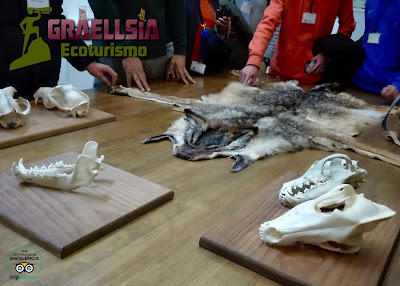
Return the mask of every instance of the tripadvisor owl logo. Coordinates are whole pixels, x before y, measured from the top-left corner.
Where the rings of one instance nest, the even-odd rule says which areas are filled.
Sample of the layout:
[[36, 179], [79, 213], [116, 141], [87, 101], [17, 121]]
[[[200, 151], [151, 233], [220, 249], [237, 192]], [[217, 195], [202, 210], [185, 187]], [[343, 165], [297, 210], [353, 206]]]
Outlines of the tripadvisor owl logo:
[[34, 280], [38, 279], [38, 274], [42, 271], [43, 262], [40, 254], [37, 250], [32, 247], [28, 246], [19, 246], [21, 247], [14, 248], [9, 254], [7, 258], [7, 268], [10, 275], [10, 279], [15, 280]]
[[[28, 8], [28, 14], [33, 15], [35, 11], [38, 14], [35, 16], [28, 16], [21, 21], [20, 26], [23, 32], [24, 36], [24, 41], [22, 53], [21, 57], [13, 61], [10, 65], [10, 71], [33, 65], [51, 60], [51, 55], [49, 46], [43, 40], [40, 36], [39, 31], [39, 27], [33, 25], [36, 21], [40, 20], [41, 16], [41, 12], [46, 12], [50, 13], [52, 10], [51, 6], [44, 8]], [[28, 43], [31, 37], [36, 37], [31, 43], [28, 48]]]

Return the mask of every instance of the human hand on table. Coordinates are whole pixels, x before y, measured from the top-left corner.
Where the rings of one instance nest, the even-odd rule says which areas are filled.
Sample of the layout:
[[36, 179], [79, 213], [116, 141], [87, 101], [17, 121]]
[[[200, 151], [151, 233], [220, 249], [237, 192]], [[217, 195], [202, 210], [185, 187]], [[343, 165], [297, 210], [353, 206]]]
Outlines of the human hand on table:
[[173, 79], [174, 78], [180, 78], [185, 84], [189, 84], [190, 83], [194, 84], [196, 83], [192, 77], [191, 77], [186, 69], [185, 64], [186, 66], [186, 57], [182, 55], [175, 55], [168, 61], [166, 69], [166, 76], [168, 79], [171, 75]]
[[247, 85], [253, 85], [257, 77], [258, 69], [258, 67], [253, 65], [247, 65], [242, 69], [240, 73], [239, 80], [242, 84]]
[[110, 67], [107, 65], [95, 62], [93, 62], [86, 66], [86, 70], [93, 76], [101, 80], [104, 84], [108, 86], [112, 86], [115, 85], [118, 77], [117, 73]]
[[381, 92], [382, 97], [393, 101], [398, 97], [400, 93], [396, 86], [392, 85], [387, 85], [389, 86], [384, 87]]
[[132, 79], [134, 80], [137, 86], [142, 92], [146, 91], [150, 91], [150, 88], [147, 82], [145, 72], [144, 74], [143, 66], [139, 58], [137, 57], [127, 57], [129, 58], [124, 58], [122, 61], [123, 66], [126, 76], [127, 82], [127, 86], [130, 87], [132, 86]]

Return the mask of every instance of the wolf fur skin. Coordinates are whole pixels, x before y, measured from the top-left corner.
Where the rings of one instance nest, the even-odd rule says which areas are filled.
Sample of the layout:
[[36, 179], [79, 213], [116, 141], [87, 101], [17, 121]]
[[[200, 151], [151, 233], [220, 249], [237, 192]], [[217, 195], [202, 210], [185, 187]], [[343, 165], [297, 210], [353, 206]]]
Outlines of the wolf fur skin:
[[[324, 85], [318, 86], [310, 91], [306, 91], [297, 86], [297, 81], [273, 83], [265, 88], [248, 87], [238, 83], [231, 83], [219, 93], [201, 97], [203, 101], [195, 100], [164, 97], [165, 103], [169, 104], [173, 102], [177, 105], [184, 108], [186, 115], [175, 121], [165, 133], [144, 140], [143, 143], [155, 142], [164, 139], [170, 139], [173, 144], [173, 155], [184, 159], [193, 161], [221, 157], [232, 157], [236, 159], [231, 171], [237, 172], [245, 168], [253, 162], [265, 156], [280, 153], [297, 151], [307, 148], [316, 148], [330, 151], [334, 144], [347, 144], [366, 125], [378, 123], [384, 112], [374, 109], [363, 101], [355, 98], [345, 92], [336, 94], [330, 91], [333, 85]], [[127, 93], [132, 96], [129, 90], [119, 88], [115, 93]], [[160, 95], [153, 95], [159, 99]], [[148, 94], [146, 96], [154, 97]]]

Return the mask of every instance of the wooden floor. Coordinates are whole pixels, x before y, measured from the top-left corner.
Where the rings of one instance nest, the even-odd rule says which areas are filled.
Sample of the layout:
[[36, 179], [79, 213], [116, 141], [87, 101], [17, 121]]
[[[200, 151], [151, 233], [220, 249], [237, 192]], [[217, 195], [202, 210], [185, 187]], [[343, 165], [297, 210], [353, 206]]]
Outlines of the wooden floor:
[[[111, 95], [101, 92], [89, 91], [93, 108], [117, 115], [117, 121], [0, 150], [0, 171], [8, 170], [18, 158], [23, 157], [25, 164], [71, 151], [80, 152], [87, 141], [92, 140], [99, 142], [98, 154], [104, 154], [106, 163], [166, 187], [175, 192], [175, 198], [167, 203], [62, 260], [56, 257], [0, 224], [0, 285], [14, 285], [21, 282], [12, 281], [5, 266], [7, 254], [14, 248], [23, 245], [33, 246], [42, 254], [43, 268], [36, 282], [28, 281], [22, 283], [32, 285], [275, 285], [277, 284], [251, 271], [199, 247], [199, 238], [224, 217], [231, 214], [251, 199], [268, 184], [286, 171], [303, 173], [312, 162], [328, 153], [314, 150], [276, 156], [258, 161], [239, 173], [229, 172], [234, 160], [224, 159], [196, 162], [185, 161], [171, 156], [172, 144], [168, 141], [146, 145], [140, 144], [144, 138], [164, 132], [181, 114], [173, 111], [171, 107], [121, 96]], [[174, 82], [151, 82], [152, 92], [167, 95], [198, 98], [204, 94], [219, 91], [229, 82], [237, 79], [225, 73], [206, 78], [196, 77], [197, 85], [185, 85]], [[400, 253], [397, 249], [382, 285], [397, 285], [400, 275]], [[363, 160], [361, 167], [372, 173], [385, 163], [365, 158], [355, 153], [344, 151], [353, 158]], [[400, 173], [400, 168], [391, 166], [391, 171]], [[396, 199], [400, 203], [400, 189]]]

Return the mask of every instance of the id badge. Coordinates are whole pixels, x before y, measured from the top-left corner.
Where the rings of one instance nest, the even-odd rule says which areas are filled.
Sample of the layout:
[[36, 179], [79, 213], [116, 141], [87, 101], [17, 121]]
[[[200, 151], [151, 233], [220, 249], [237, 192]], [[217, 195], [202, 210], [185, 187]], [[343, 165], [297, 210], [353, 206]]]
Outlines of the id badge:
[[246, 1], [248, 2], [243, 2], [242, 6], [240, 10], [245, 13], [248, 14], [250, 14], [252, 9], [252, 3], [251, 5], [250, 1]]
[[317, 14], [315, 13], [304, 12], [303, 14], [302, 21], [301, 23], [310, 24], [315, 24], [316, 22], [316, 20]]
[[27, 7], [30, 8], [34, 8], [34, 9], [50, 7], [50, 0], [27, 0]]
[[382, 34], [378, 33], [369, 33], [368, 38], [368, 39], [367, 43], [372, 44], [379, 44], [380, 39], [380, 35]]
[[206, 67], [206, 65], [195, 61], [193, 61], [190, 68], [191, 71], [198, 73], [202, 75], [204, 75]]

